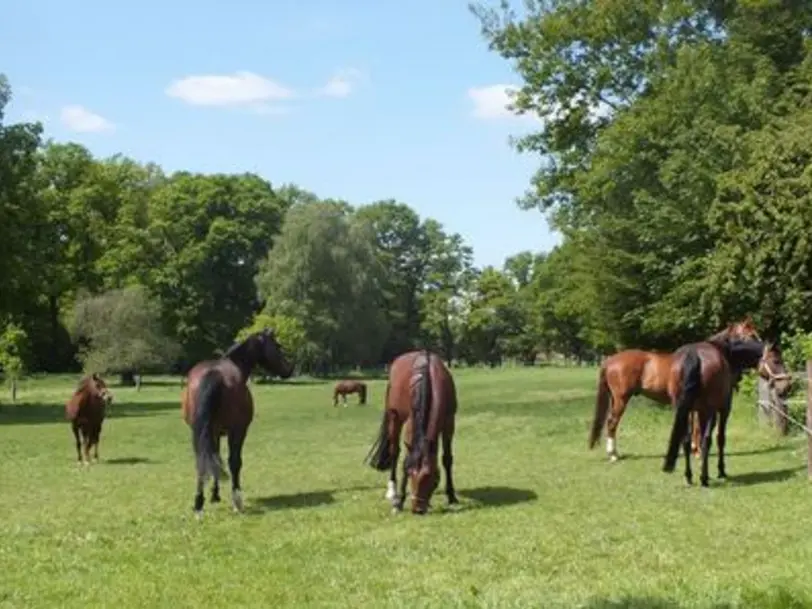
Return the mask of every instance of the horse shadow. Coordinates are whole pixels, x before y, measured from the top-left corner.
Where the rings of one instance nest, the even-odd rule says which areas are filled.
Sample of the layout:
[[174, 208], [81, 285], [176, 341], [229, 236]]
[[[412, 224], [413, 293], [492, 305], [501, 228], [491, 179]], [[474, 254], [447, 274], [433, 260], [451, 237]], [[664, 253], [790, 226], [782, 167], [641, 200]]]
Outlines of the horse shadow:
[[[788, 444], [777, 444], [766, 448], [749, 450], [729, 451], [724, 452], [726, 457], [741, 456], [752, 456], [793, 450], [792, 446]], [[620, 461], [648, 460], [663, 459], [665, 453], [653, 454], [642, 454], [626, 453], [620, 455]], [[712, 449], [710, 457], [719, 454]], [[692, 461], [696, 461], [696, 457], [692, 454]], [[680, 452], [680, 460], [682, 457], [682, 452]]]
[[[783, 609], [802, 609], [809, 606], [809, 599], [798, 595], [791, 591], [782, 588], [774, 589], [767, 591], [749, 591], [743, 594], [743, 598], [735, 603], [725, 602], [717, 602], [707, 607], [707, 609], [764, 609], [781, 607]], [[694, 606], [694, 603], [686, 604], [679, 603], [673, 600], [653, 597], [644, 597], [628, 596], [614, 600], [599, 598], [594, 598], [580, 606], [584, 609], [686, 609]]]
[[537, 493], [531, 490], [502, 486], [484, 486], [457, 491], [458, 496], [466, 500], [454, 506], [448, 506], [438, 513], [446, 514], [457, 513], [474, 510], [491, 508], [504, 507], [535, 501], [538, 497]]
[[105, 459], [102, 462], [107, 465], [126, 465], [149, 464], [156, 464], [157, 462], [153, 460], [148, 458], [136, 457], [124, 457], [122, 458]]
[[271, 511], [286, 509], [300, 509], [318, 507], [332, 504], [336, 501], [335, 497], [336, 493], [370, 490], [377, 487], [366, 485], [335, 489], [310, 491], [290, 494], [263, 496], [250, 499], [243, 513], [250, 515], [259, 515]]
[[728, 475], [728, 480], [732, 485], [739, 486], [752, 486], [760, 484], [766, 484], [786, 481], [794, 477], [799, 472], [806, 469], [806, 465], [770, 471], [749, 472], [744, 474]]

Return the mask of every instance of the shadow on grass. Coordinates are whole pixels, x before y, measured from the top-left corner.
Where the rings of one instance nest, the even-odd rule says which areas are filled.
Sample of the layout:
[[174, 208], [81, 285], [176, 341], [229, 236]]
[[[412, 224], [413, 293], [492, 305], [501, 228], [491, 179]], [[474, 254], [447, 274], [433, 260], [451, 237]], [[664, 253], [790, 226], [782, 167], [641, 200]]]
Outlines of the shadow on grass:
[[148, 464], [156, 464], [157, 462], [148, 458], [136, 457], [126, 457], [122, 458], [105, 459], [101, 462], [108, 465], [125, 465]]
[[782, 482], [791, 479], [799, 472], [806, 469], [806, 465], [788, 468], [778, 470], [755, 472], [733, 475], [728, 475], [728, 481], [736, 486], [751, 486], [755, 485]]
[[[810, 598], [782, 588], [774, 588], [769, 591], [758, 590], [746, 591], [741, 595], [741, 599], [734, 603], [724, 602], [710, 603], [706, 605], [701, 604], [697, 606], [707, 609], [804, 609], [810, 606]], [[696, 607], [696, 603], [682, 604], [673, 600], [650, 597], [624, 597], [616, 600], [602, 599], [594, 599], [578, 606], [584, 609], [683, 609], [689, 607]]]
[[[725, 457], [744, 456], [752, 456], [793, 450], [793, 446], [786, 444], [778, 444], [769, 447], [758, 449], [748, 450], [732, 451], [726, 450]], [[631, 461], [636, 460], [645, 460], [664, 459], [665, 451], [663, 453], [657, 454], [637, 454], [629, 453], [621, 454], [619, 461], [627, 460]], [[710, 456], [718, 455], [715, 448], [711, 448]], [[692, 462], [695, 458], [692, 454]], [[679, 457], [682, 458], [682, 452]]]
[[378, 486], [361, 485], [351, 487], [328, 490], [307, 491], [299, 493], [248, 498], [245, 514], [254, 515], [259, 515], [269, 511], [274, 511], [284, 509], [297, 509], [317, 507], [335, 503], [335, 497], [336, 493], [372, 490]]
[[[0, 405], [0, 424], [11, 425], [20, 424], [27, 425], [69, 422], [65, 418], [65, 404], [20, 403]], [[120, 418], [153, 416], [168, 411], [175, 410], [180, 411], [180, 399], [179, 401], [147, 403], [129, 402], [115, 403], [107, 412], [106, 420]]]
[[536, 500], [539, 496], [534, 491], [503, 486], [484, 486], [471, 489], [463, 490], [458, 491], [458, 494], [469, 501], [469, 503], [461, 507], [462, 510], [509, 506]]

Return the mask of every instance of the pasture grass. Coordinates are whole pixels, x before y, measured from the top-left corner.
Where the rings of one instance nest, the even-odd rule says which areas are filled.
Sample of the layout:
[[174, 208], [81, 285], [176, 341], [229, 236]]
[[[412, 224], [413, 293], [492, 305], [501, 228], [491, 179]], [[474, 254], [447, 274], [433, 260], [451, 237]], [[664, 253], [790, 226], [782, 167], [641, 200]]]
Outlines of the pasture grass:
[[812, 504], [805, 469], [806, 441], [799, 435], [781, 438], [758, 421], [752, 406], [738, 401], [729, 428], [728, 482], [718, 482], [713, 456], [711, 489], [686, 488], [680, 471], [668, 476], [660, 471], [672, 413], [639, 397], [632, 402], [619, 430], [620, 463], [608, 464], [603, 447], [588, 452], [585, 439], [594, 404], [595, 369], [456, 370], [460, 401], [455, 448], [455, 479], [462, 506], [446, 510], [442, 480], [429, 516], [392, 515], [384, 496], [387, 476], [361, 465], [379, 427], [384, 381], [370, 381], [370, 405], [332, 408], [331, 382], [314, 381], [252, 386], [258, 410], [244, 449], [243, 487], [248, 510], [238, 517], [231, 512], [227, 485], [220, 505], [207, 504], [203, 522], [192, 518], [194, 479], [189, 433], [179, 416], [179, 379], [160, 379], [137, 391], [113, 386], [117, 403], [102, 432], [101, 462], [86, 469], [77, 466], [69, 427], [61, 407], [77, 379], [51, 377], [22, 385], [19, 405], [0, 404], [0, 607], [134, 607], [411, 607], [519, 607], [652, 608], [803, 607], [812, 596], [807, 566], [812, 562], [812, 538], [804, 532]]

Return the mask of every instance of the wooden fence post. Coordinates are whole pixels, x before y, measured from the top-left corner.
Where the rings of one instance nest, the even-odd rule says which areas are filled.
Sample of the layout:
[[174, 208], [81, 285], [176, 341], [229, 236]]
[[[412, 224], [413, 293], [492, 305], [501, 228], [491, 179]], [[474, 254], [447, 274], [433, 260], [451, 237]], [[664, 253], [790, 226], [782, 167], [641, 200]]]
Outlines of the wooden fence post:
[[759, 418], [763, 421], [771, 422], [774, 418], [774, 415], [768, 405], [772, 403], [772, 397], [768, 382], [760, 376], [758, 376], [757, 394]]
[[[812, 428], [812, 360], [808, 360], [806, 364], [807, 383], [806, 394], [806, 424], [807, 428]], [[812, 479], [812, 435], [807, 433], [808, 447], [807, 463], [808, 471], [808, 477]]]

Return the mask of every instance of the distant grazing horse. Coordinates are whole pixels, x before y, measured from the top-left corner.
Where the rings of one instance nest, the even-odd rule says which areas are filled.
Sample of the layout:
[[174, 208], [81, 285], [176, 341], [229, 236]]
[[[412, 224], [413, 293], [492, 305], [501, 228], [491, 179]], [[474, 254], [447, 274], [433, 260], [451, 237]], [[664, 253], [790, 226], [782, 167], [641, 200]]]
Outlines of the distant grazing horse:
[[[72, 396], [65, 404], [65, 417], [70, 422], [75, 441], [78, 462], [88, 466], [91, 462], [90, 447], [94, 447], [94, 458], [97, 462], [99, 458], [98, 448], [103, 421], [106, 414], [106, 409], [113, 403], [113, 396], [102, 379], [97, 374], [93, 373], [82, 378]], [[82, 453], [82, 446], [84, 450], [84, 460]]]
[[[605, 359], [600, 368], [595, 410], [589, 441], [589, 449], [594, 448], [598, 441], [605, 422], [607, 432], [606, 451], [611, 461], [615, 462], [619, 458], [616, 439], [617, 429], [630, 399], [634, 396], [640, 394], [661, 404], [674, 403], [675, 397], [670, 393], [669, 386], [670, 373], [677, 352], [667, 353], [631, 349], [619, 352]], [[749, 315], [745, 320], [732, 324], [708, 340], [714, 340], [726, 338], [751, 338], [758, 339], [757, 331]], [[740, 375], [740, 371], [735, 379], [736, 384]]]
[[227, 436], [229, 452], [229, 467], [232, 479], [232, 503], [235, 511], [242, 511], [243, 503], [240, 482], [243, 444], [254, 413], [253, 399], [246, 382], [256, 364], [260, 364], [270, 373], [288, 379], [293, 372], [271, 330], [266, 330], [251, 335], [243, 341], [234, 345], [219, 359], [199, 362], [188, 372], [186, 385], [182, 392], [182, 415], [192, 431], [192, 443], [197, 465], [197, 484], [193, 510], [198, 518], [202, 516], [204, 501], [203, 489], [210, 474], [213, 478], [211, 502], [219, 502], [219, 480], [221, 476], [227, 477], [223, 469], [220, 453], [220, 437]]
[[719, 419], [718, 448], [718, 478], [726, 478], [724, 458], [726, 420], [729, 416], [732, 397], [732, 370], [742, 370], [756, 367], [760, 374], [776, 385], [776, 390], [781, 394], [789, 389], [791, 376], [787, 375], [779, 350], [770, 344], [755, 340], [721, 339], [685, 345], [676, 351], [669, 377], [669, 385], [675, 398], [675, 415], [663, 469], [667, 473], [674, 471], [681, 443], [685, 454], [685, 477], [688, 484], [692, 484], [692, 474], [690, 461], [691, 451], [689, 429], [689, 415], [693, 410], [697, 413], [702, 434], [701, 453], [702, 464], [700, 478], [701, 485], [707, 487], [709, 483], [708, 464], [712, 432], [718, 415]]
[[347, 400], [346, 395], [354, 393], [359, 393], [359, 404], [361, 405], [366, 404], [367, 392], [367, 388], [366, 384], [360, 381], [350, 380], [342, 380], [337, 383], [334, 388], [334, 408], [338, 405], [338, 397], [342, 395], [344, 407], [347, 407]]
[[[385, 405], [379, 435], [366, 457], [371, 466], [378, 471], [391, 471], [386, 496], [392, 503], [393, 511], [401, 512], [405, 501], [407, 479], [411, 481], [412, 501], [412, 513], [423, 514], [428, 510], [431, 497], [439, 482], [438, 458], [438, 439], [442, 437], [443, 463], [446, 481], [445, 489], [449, 505], [457, 503], [452, 474], [453, 455], [452, 448], [457, 407], [457, 397], [453, 377], [440, 357], [430, 351], [411, 351], [399, 356], [391, 363], [385, 397]], [[405, 442], [407, 453], [404, 461], [400, 492], [396, 494], [396, 476], [401, 428], [406, 425]]]

